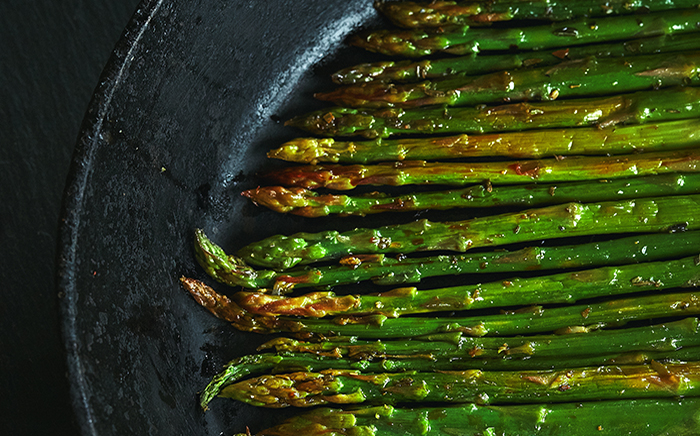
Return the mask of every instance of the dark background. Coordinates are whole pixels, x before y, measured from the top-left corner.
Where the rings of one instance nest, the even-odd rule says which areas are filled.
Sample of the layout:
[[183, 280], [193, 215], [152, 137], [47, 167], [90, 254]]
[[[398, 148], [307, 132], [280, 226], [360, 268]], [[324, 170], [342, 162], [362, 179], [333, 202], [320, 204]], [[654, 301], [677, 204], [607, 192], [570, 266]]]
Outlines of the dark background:
[[55, 273], [57, 237], [63, 192], [73, 151], [83, 117], [102, 70], [122, 32], [140, 2], [136, 0], [5, 0], [0, 3], [0, 377], [0, 433], [16, 435], [78, 435], [70, 401], [59, 319]]

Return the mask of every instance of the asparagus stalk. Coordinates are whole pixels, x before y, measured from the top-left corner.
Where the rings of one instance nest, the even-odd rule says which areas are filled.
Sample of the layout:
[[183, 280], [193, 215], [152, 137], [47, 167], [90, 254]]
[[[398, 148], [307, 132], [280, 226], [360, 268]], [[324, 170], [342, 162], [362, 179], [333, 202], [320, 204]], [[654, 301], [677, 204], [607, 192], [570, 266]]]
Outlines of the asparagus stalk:
[[681, 399], [657, 399], [606, 401], [536, 405], [485, 406], [470, 404], [447, 407], [395, 408], [389, 405], [352, 409], [317, 408], [296, 416], [277, 426], [258, 432], [256, 436], [386, 436], [414, 434], [429, 436], [481, 435], [598, 436], [605, 433], [613, 435], [631, 434], [639, 436], [694, 436], [700, 432], [700, 424], [697, 417], [700, 400], [690, 397]]
[[287, 270], [295, 265], [339, 258], [350, 255], [377, 253], [409, 253], [421, 251], [446, 250], [463, 252], [476, 247], [495, 246], [554, 238], [621, 233], [652, 233], [679, 230], [694, 230], [700, 228], [700, 195], [695, 195], [646, 198], [614, 202], [584, 203], [570, 203], [460, 221], [446, 222], [436, 222], [425, 220], [373, 229], [359, 228], [347, 232], [327, 231], [316, 233], [298, 233], [290, 236], [275, 235], [244, 247], [236, 253], [246, 264]]
[[266, 375], [238, 382], [223, 388], [219, 395], [256, 406], [273, 408], [290, 407], [307, 407], [328, 404], [388, 404], [424, 402], [492, 404], [573, 402], [578, 401], [659, 398], [677, 398], [681, 396], [698, 396], [700, 391], [700, 362], [662, 364], [654, 362], [646, 365], [634, 365], [573, 368], [562, 370], [486, 371], [478, 370], [401, 373], [362, 373], [354, 371], [334, 370], [273, 375]]
[[200, 264], [208, 274], [226, 285], [257, 289], [270, 288], [274, 294], [282, 294], [298, 288], [332, 286], [371, 280], [376, 284], [389, 285], [420, 282], [424, 278], [452, 275], [483, 273], [497, 273], [602, 266], [676, 258], [696, 254], [700, 245], [700, 232], [694, 231], [672, 234], [648, 234], [599, 242], [553, 246], [535, 246], [513, 251], [498, 251], [475, 254], [430, 256], [421, 258], [407, 258], [393, 259], [383, 255], [371, 256], [353, 256], [343, 259], [340, 265], [298, 268], [280, 272], [273, 270], [255, 270], [235, 256], [229, 256], [217, 245], [207, 238], [203, 231], [198, 230], [195, 235], [195, 254]]
[[700, 150], [681, 150], [670, 152], [663, 152], [618, 156], [572, 156], [530, 160], [495, 162], [452, 163], [417, 161], [389, 162], [366, 165], [341, 165], [335, 164], [286, 167], [267, 174], [267, 178], [273, 182], [284, 186], [311, 189], [326, 188], [336, 190], [351, 190], [363, 185], [378, 186], [435, 185], [463, 186], [486, 182], [496, 185], [526, 183], [534, 181], [549, 183], [621, 178], [676, 173], [690, 173], [700, 171]]
[[[482, 368], [493, 370], [551, 369], [612, 364], [648, 363], [652, 360], [672, 359], [676, 361], [698, 358], [700, 351], [697, 318], [687, 319], [657, 326], [595, 332], [577, 335], [555, 335], [501, 338], [469, 338], [458, 335], [457, 342], [445, 342], [435, 336], [421, 340], [371, 342], [363, 341], [344, 342], [302, 343], [284, 338], [276, 340], [276, 348], [285, 350], [278, 354], [247, 355], [229, 362], [223, 371], [215, 376], [200, 395], [200, 404], [204, 410], [223, 388], [249, 376], [300, 371], [311, 372], [333, 369], [372, 372], [432, 371], [476, 369]], [[313, 348], [323, 348], [323, 352], [309, 353]]]
[[614, 353], [605, 355], [563, 356], [555, 358], [540, 358], [534, 359], [524, 358], [490, 359], [472, 358], [464, 355], [447, 360], [434, 359], [424, 356], [405, 356], [374, 361], [359, 361], [304, 354], [284, 355], [263, 354], [247, 356], [233, 361], [228, 364], [225, 371], [215, 376], [200, 395], [200, 406], [206, 411], [210, 402], [220, 393], [223, 388], [249, 376], [259, 376], [265, 374], [275, 374], [291, 372], [314, 372], [330, 370], [359, 370], [371, 372], [440, 371], [457, 371], [472, 369], [486, 369], [495, 371], [575, 368], [585, 366], [645, 364], [666, 359], [675, 362], [697, 359], [700, 354], [700, 347], [689, 347], [676, 351], [665, 352], [658, 351]]
[[216, 293], [213, 289], [202, 282], [197, 280], [185, 277], [181, 277], [180, 281], [183, 287], [187, 290], [197, 303], [208, 310], [217, 317], [225, 320], [231, 323], [238, 329], [242, 331], [261, 333], [272, 333], [277, 329], [280, 320], [272, 317], [260, 317], [249, 314], [239, 307], [224, 295]]
[[376, 339], [409, 338], [435, 334], [457, 332], [471, 336], [505, 336], [540, 333], [556, 331], [560, 333], [593, 331], [603, 327], [619, 327], [633, 321], [679, 316], [686, 317], [700, 314], [700, 296], [694, 293], [662, 294], [615, 300], [609, 302], [549, 308], [531, 307], [500, 314], [475, 317], [411, 317], [391, 318], [381, 315], [374, 315], [362, 317], [340, 317], [333, 319], [304, 319], [285, 317], [258, 316], [247, 313], [226, 297], [215, 292], [212, 288], [197, 280], [182, 278], [183, 286], [198, 302], [216, 316], [229, 322], [238, 330], [260, 333], [288, 332], [304, 338], [314, 337], [353, 336], [364, 339]]
[[603, 355], [632, 352], [649, 352], [670, 353], [683, 349], [700, 346], [700, 332], [697, 318], [685, 318], [680, 320], [658, 325], [594, 331], [583, 334], [538, 335], [503, 337], [469, 337], [460, 332], [437, 334], [402, 340], [368, 341], [350, 337], [331, 338], [318, 342], [305, 342], [289, 338], [275, 338], [260, 346], [257, 350], [274, 349], [278, 356], [291, 357], [307, 354], [350, 361], [368, 362], [388, 360], [419, 359], [443, 363], [463, 358], [474, 361], [503, 360], [518, 358], [530, 358], [531, 364], [538, 359]]
[[321, 318], [326, 316], [379, 314], [394, 318], [409, 314], [445, 312], [537, 304], [554, 304], [573, 303], [584, 299], [608, 296], [618, 296], [637, 292], [682, 287], [700, 286], [700, 258], [696, 255], [676, 260], [607, 267], [526, 278], [511, 278], [494, 282], [455, 286], [428, 290], [419, 290], [414, 287], [398, 288], [376, 294], [364, 295], [351, 294], [339, 296], [332, 292], [316, 292], [294, 297], [277, 296], [262, 292], [239, 291], [232, 298], [241, 308], [252, 314], [268, 316], [290, 315]]
[[700, 51], [684, 53], [659, 54], [618, 58], [601, 58], [591, 57], [563, 62], [556, 65], [536, 68], [501, 71], [479, 76], [456, 75], [445, 78], [405, 84], [366, 83], [339, 87], [331, 91], [315, 93], [317, 99], [348, 107], [380, 108], [385, 107], [402, 107], [409, 108], [432, 105], [465, 106], [522, 101], [552, 101], [557, 99], [606, 95], [666, 87], [699, 84], [698, 71], [700, 60]]
[[639, 151], [667, 151], [692, 146], [698, 143], [700, 119], [690, 119], [677, 121], [623, 126], [617, 126], [613, 129], [600, 129], [596, 127], [584, 127], [564, 129], [553, 129], [474, 135], [460, 135], [444, 137], [388, 139], [379, 138], [365, 141], [338, 141], [332, 138], [298, 138], [287, 142], [277, 149], [268, 152], [268, 157], [294, 162], [313, 164], [321, 162], [344, 163], [367, 163], [383, 161], [422, 160], [439, 160], [461, 158], [504, 156], [514, 158], [539, 158], [557, 155], [607, 155], [624, 154]]
[[487, 183], [456, 190], [438, 191], [425, 191], [395, 196], [378, 192], [356, 195], [321, 194], [304, 188], [287, 188], [279, 186], [259, 187], [242, 193], [256, 204], [265, 206], [279, 213], [287, 213], [308, 217], [319, 217], [333, 214], [362, 216], [386, 212], [403, 212], [427, 210], [445, 210], [455, 208], [473, 208], [515, 206], [540, 206], [568, 202], [608, 201], [656, 196], [700, 193], [700, 174], [667, 174], [663, 175], [623, 179], [602, 180], [548, 184], [537, 184], [494, 186]]
[[351, 38], [350, 43], [373, 52], [410, 57], [420, 57], [442, 52], [459, 55], [492, 50], [545, 50], [557, 47], [567, 47], [664, 35], [688, 33], [698, 30], [696, 24], [700, 19], [700, 11], [696, 8], [688, 8], [630, 16], [617, 16], [601, 18], [586, 18], [535, 26], [516, 28], [471, 28], [467, 26], [456, 26], [447, 28], [402, 30], [386, 29], [355, 35]]
[[695, 50], [700, 49], [700, 41], [696, 33], [674, 35], [665, 35], [620, 42], [576, 46], [548, 51], [542, 51], [487, 55], [474, 53], [468, 55], [436, 59], [393, 61], [383, 61], [360, 64], [342, 69], [332, 74], [331, 78], [337, 84], [348, 85], [374, 81], [383, 82], [413, 82], [459, 74], [478, 75], [503, 70], [516, 69], [526, 67], [539, 67], [557, 64], [564, 60], [575, 60], [591, 56], [600, 57], [614, 57]]
[[561, 21], [582, 17], [601, 17], [613, 15], [631, 14], [637, 12], [661, 11], [680, 8], [691, 8], [697, 6], [697, 2], [686, 0], [665, 1], [653, 0], [631, 2], [626, 0], [601, 1], [596, 4], [590, 1], [569, 0], [565, 1], [539, 0], [535, 1], [497, 1], [493, 2], [483, 1], [466, 2], [458, 1], [379, 1], [374, 3], [379, 11], [397, 25], [406, 28], [439, 27], [453, 25], [469, 25], [473, 26], [486, 25], [496, 22], [515, 20], [538, 20]]
[[410, 109], [394, 108], [375, 110], [369, 109], [337, 108], [325, 109], [292, 118], [286, 124], [323, 136], [344, 136], [361, 135], [368, 138], [387, 137], [399, 134], [425, 134], [486, 133], [586, 126], [608, 127], [620, 124], [641, 124], [694, 118], [700, 116], [700, 88], [685, 87], [653, 91], [645, 91], [608, 97], [565, 100], [553, 102], [527, 103], [523, 102], [489, 107], [464, 107], [450, 108], [428, 107]]

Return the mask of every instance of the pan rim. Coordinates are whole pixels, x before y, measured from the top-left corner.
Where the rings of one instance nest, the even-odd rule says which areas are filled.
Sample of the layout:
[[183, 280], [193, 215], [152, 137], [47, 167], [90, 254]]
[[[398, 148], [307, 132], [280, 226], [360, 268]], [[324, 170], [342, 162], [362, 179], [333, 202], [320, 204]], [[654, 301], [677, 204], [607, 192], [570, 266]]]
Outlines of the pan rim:
[[75, 279], [77, 266], [77, 244], [84, 204], [84, 195], [89, 177], [93, 170], [95, 153], [99, 145], [102, 128], [114, 96], [133, 60], [132, 55], [148, 30], [154, 17], [161, 9], [166, 0], [142, 0], [126, 26], [101, 74], [82, 123], [72, 158], [63, 197], [59, 226], [57, 270], [56, 268], [59, 303], [60, 326], [66, 362], [72, 409], [81, 434], [86, 435], [98, 435], [89, 401], [89, 396], [79, 350], [79, 342], [76, 324], [77, 306], [77, 288]]

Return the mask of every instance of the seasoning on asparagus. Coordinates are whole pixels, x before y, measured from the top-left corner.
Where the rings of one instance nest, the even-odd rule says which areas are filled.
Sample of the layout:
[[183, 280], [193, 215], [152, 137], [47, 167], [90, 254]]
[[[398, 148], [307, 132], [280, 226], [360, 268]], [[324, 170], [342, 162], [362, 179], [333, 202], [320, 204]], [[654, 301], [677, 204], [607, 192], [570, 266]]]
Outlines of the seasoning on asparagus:
[[246, 312], [237, 305], [202, 282], [192, 279], [183, 278], [182, 283], [185, 289], [203, 306], [216, 316], [229, 322], [239, 330], [260, 333], [271, 333], [286, 332], [302, 338], [319, 337], [324, 339], [334, 336], [355, 336], [362, 339], [402, 339], [435, 334], [458, 332], [470, 336], [506, 336], [541, 333], [555, 331], [559, 333], [588, 332], [605, 327], [621, 327], [632, 321], [648, 320], [658, 318], [695, 316], [700, 314], [700, 296], [694, 293], [658, 294], [613, 300], [608, 302], [548, 308], [537, 306], [496, 314], [473, 317], [411, 317], [389, 318], [383, 315], [373, 315], [361, 317], [339, 317], [332, 319], [257, 316]]
[[557, 64], [565, 60], [574, 60], [593, 56], [602, 58], [607, 57], [619, 57], [658, 53], [685, 52], [700, 49], [700, 39], [696, 33], [674, 35], [664, 35], [627, 41], [561, 48], [550, 51], [537, 51], [500, 54], [481, 54], [473, 53], [468, 55], [435, 59], [392, 61], [387, 60], [370, 63], [366, 63], [344, 68], [332, 74], [331, 78], [337, 84], [348, 85], [374, 81], [381, 82], [414, 82], [459, 74], [470, 75], [479, 75], [504, 70], [509, 70], [527, 67], [539, 67]]
[[645, 91], [608, 97], [575, 99], [550, 102], [528, 103], [524, 102], [494, 106], [460, 107], [427, 107], [408, 109], [396, 108], [374, 109], [332, 108], [320, 110], [293, 118], [285, 124], [322, 136], [363, 136], [369, 138], [386, 137], [405, 134], [447, 134], [466, 133], [470, 134], [587, 126], [604, 128], [622, 124], [639, 124], [688, 119], [700, 117], [700, 87], [682, 87], [653, 91]]
[[249, 314], [239, 307], [224, 295], [216, 293], [211, 287], [198, 280], [185, 277], [181, 277], [180, 281], [183, 287], [187, 290], [197, 303], [208, 310], [217, 317], [225, 320], [229, 322], [238, 329], [242, 331], [261, 333], [272, 333], [276, 327], [280, 320], [272, 317], [262, 317]]
[[688, 397], [681, 399], [655, 399], [600, 401], [591, 402], [492, 406], [469, 404], [445, 407], [395, 408], [390, 405], [349, 409], [317, 408], [296, 416], [279, 425], [254, 434], [258, 436], [387, 436], [417, 434], [429, 436], [470, 434], [487, 436], [494, 435], [524, 435], [529, 434], [546, 435], [591, 436], [603, 433], [612, 434], [695, 436], [700, 432], [697, 416], [700, 399]]
[[400, 253], [405, 254], [422, 251], [447, 250], [461, 252], [478, 247], [494, 247], [514, 243], [535, 241], [545, 239], [621, 233], [649, 233], [700, 229], [700, 195], [694, 195], [645, 198], [613, 202], [583, 203], [569, 203], [460, 221], [438, 222], [424, 219], [410, 223], [374, 228], [358, 228], [347, 232], [329, 231], [314, 233], [299, 233], [291, 235], [275, 235], [245, 246], [235, 254], [247, 264], [270, 268], [287, 269], [296, 265], [341, 258], [345, 256], [365, 254]]
[[686, 0], [663, 1], [659, 0], [648, 0], [631, 2], [627, 0], [619, 0], [594, 2], [583, 0], [554, 1], [550, 0], [522, 1], [475, 1], [471, 2], [453, 1], [382, 1], [375, 2], [375, 7], [396, 25], [406, 28], [440, 27], [454, 25], [469, 25], [473, 26], [488, 25], [495, 22], [515, 20], [537, 20], [562, 21], [582, 17], [603, 17], [613, 15], [618, 15], [683, 8], [691, 8], [697, 6], [697, 2]]
[[479, 183], [490, 183], [495, 185], [528, 183], [534, 181], [548, 183], [621, 178], [676, 173], [691, 173], [700, 171], [700, 150], [680, 150], [680, 151], [648, 153], [619, 156], [563, 156], [534, 160], [486, 162], [434, 162], [418, 161], [386, 162], [367, 165], [358, 164], [350, 165], [327, 164], [323, 165], [291, 166], [269, 172], [265, 177], [273, 183], [289, 187], [299, 187], [309, 189], [326, 188], [336, 190], [351, 190], [363, 185], [378, 186], [432, 185], [464, 186]]
[[474, 360], [522, 358], [553, 358], [566, 356], [605, 355], [635, 351], [670, 353], [681, 349], [700, 345], [700, 332], [697, 318], [690, 317], [657, 325], [593, 331], [583, 334], [554, 334], [506, 337], [471, 337], [458, 332], [437, 334], [403, 340], [368, 341], [350, 337], [329, 338], [318, 342], [306, 342], [288, 338], [275, 338], [260, 346], [258, 350], [272, 349], [281, 356], [308, 354], [365, 362], [389, 359], [417, 358], [444, 362], [462, 357]]
[[477, 28], [466, 26], [454, 26], [445, 28], [400, 30], [388, 29], [378, 30], [354, 35], [350, 40], [351, 44], [373, 52], [410, 57], [426, 56], [442, 52], [459, 55], [484, 51], [509, 51], [514, 49], [527, 50], [545, 50], [558, 47], [567, 47], [664, 35], [687, 33], [697, 31], [697, 24], [700, 20], [700, 11], [696, 8], [689, 8], [638, 15], [616, 16], [600, 18], [585, 18], [534, 26], [515, 28]]
[[700, 81], [698, 74], [700, 62], [700, 51], [682, 53], [660, 54], [619, 58], [601, 58], [591, 57], [563, 62], [553, 66], [501, 71], [479, 76], [456, 75], [444, 78], [406, 84], [388, 83], [366, 83], [339, 87], [331, 91], [316, 93], [315, 98], [342, 106], [370, 108], [397, 107], [409, 108], [433, 105], [466, 106], [522, 101], [553, 101], [559, 99], [598, 96], [684, 85], [697, 85]]
[[616, 296], [638, 292], [681, 287], [700, 287], [700, 267], [698, 261], [699, 249], [693, 256], [680, 259], [618, 266], [611, 266], [525, 278], [512, 277], [505, 280], [424, 290], [413, 287], [397, 288], [375, 294], [351, 294], [339, 296], [330, 291], [316, 292], [292, 297], [273, 295], [266, 292], [239, 291], [231, 297], [240, 307], [252, 314], [268, 316], [288, 315], [321, 318], [326, 316], [379, 314], [394, 318], [410, 314], [446, 312], [539, 304], [558, 304], [571, 303], [590, 298]]
[[277, 355], [272, 353], [243, 356], [228, 363], [223, 371], [216, 375], [200, 395], [200, 405], [205, 409], [224, 387], [250, 376], [298, 371], [313, 372], [330, 369], [357, 370], [368, 372], [438, 371], [486, 368], [491, 370], [550, 369], [615, 364], [648, 363], [652, 360], [671, 359], [676, 361], [697, 359], [700, 348], [700, 337], [697, 318], [688, 318], [662, 325], [613, 330], [604, 330], [578, 335], [548, 335], [521, 337], [472, 338], [457, 333], [438, 335], [403, 341], [363, 341], [352, 338], [311, 343], [279, 338], [262, 347], [276, 347]]
[[432, 371], [459, 371], [471, 369], [485, 369], [498, 371], [521, 370], [542, 370], [572, 368], [586, 366], [646, 364], [653, 362], [667, 360], [676, 362], [697, 359], [700, 352], [700, 347], [695, 346], [669, 351], [654, 351], [616, 352], [612, 354], [586, 355], [569, 356], [565, 355], [554, 358], [499, 358], [494, 359], [472, 358], [464, 353], [457, 357], [451, 357], [447, 360], [443, 360], [443, 356], [433, 359], [429, 355], [389, 357], [379, 360], [363, 361], [340, 359], [334, 357], [304, 354], [286, 354], [280, 355], [268, 354], [250, 355], [234, 360], [227, 365], [225, 371], [217, 375], [207, 386], [200, 396], [200, 405], [205, 411], [209, 404], [224, 387], [250, 376], [296, 372], [315, 372], [327, 370], [361, 370], [367, 372], [402, 372], [414, 370], [427, 372]]
[[256, 406], [273, 408], [288, 407], [308, 407], [326, 404], [388, 404], [424, 402], [492, 404], [527, 403], [543, 403], [654, 398], [675, 398], [700, 395], [700, 362], [662, 364], [657, 362], [643, 365], [616, 365], [555, 370], [493, 371], [485, 370], [399, 373], [361, 373], [357, 371], [333, 370], [260, 376], [223, 387], [219, 395]]
[[700, 245], [700, 230], [673, 234], [647, 234], [598, 242], [585, 243], [572, 245], [534, 246], [512, 251], [496, 251], [476, 254], [444, 255], [415, 258], [408, 257], [396, 259], [384, 255], [347, 257], [338, 265], [296, 268], [280, 272], [273, 270], [255, 270], [236, 257], [227, 255], [222, 248], [212, 242], [200, 229], [195, 232], [195, 254], [200, 264], [210, 276], [227, 285], [255, 289], [268, 288], [275, 294], [283, 294], [298, 288], [332, 286], [371, 280], [378, 285], [393, 285], [419, 282], [424, 278], [464, 274], [495, 273], [603, 266], [677, 258], [698, 253]]
[[700, 119], [694, 119], [634, 125], [621, 125], [611, 129], [600, 129], [596, 127], [584, 127], [560, 129], [531, 130], [527, 131], [441, 137], [386, 139], [379, 138], [365, 141], [341, 141], [330, 138], [298, 138], [287, 142], [278, 148], [268, 152], [268, 157], [299, 163], [316, 164], [321, 162], [342, 163], [369, 163], [385, 161], [424, 160], [441, 160], [461, 158], [484, 157], [538, 158], [554, 156], [579, 155], [613, 155], [644, 151], [667, 151], [695, 146], [700, 142]]
[[494, 186], [486, 183], [455, 190], [439, 191], [424, 191], [395, 196], [378, 192], [354, 195], [334, 194], [322, 194], [303, 188], [287, 188], [280, 186], [259, 187], [242, 193], [256, 204], [267, 207], [279, 213], [287, 213], [308, 217], [318, 217], [336, 214], [343, 216], [359, 216], [387, 212], [403, 212], [427, 210], [444, 210], [456, 208], [479, 208], [513, 206], [540, 206], [568, 202], [607, 201], [667, 195], [694, 194], [700, 193], [700, 174], [666, 174], [662, 175], [619, 179], [561, 183]]

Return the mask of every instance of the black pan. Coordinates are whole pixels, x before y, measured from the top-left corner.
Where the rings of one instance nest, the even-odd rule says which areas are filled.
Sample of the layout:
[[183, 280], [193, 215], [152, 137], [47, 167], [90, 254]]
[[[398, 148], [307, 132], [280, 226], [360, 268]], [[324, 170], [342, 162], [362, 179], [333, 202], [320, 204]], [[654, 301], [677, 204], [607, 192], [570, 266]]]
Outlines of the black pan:
[[[254, 432], [277, 423], [296, 411], [257, 409], [224, 399], [215, 399], [206, 413], [199, 408], [197, 394], [228, 360], [252, 352], [269, 337], [240, 333], [199, 306], [179, 284], [180, 276], [199, 278], [224, 293], [230, 291], [207, 277], [193, 259], [193, 229], [200, 228], [231, 253], [246, 244], [274, 234], [374, 226], [415, 220], [417, 216], [440, 220], [470, 218], [471, 210], [416, 214], [387, 214], [358, 218], [305, 218], [280, 215], [255, 206], [239, 194], [264, 182], [257, 174], [284, 164], [266, 159], [265, 152], [302, 133], [283, 125], [284, 119], [325, 106], [312, 98], [315, 91], [333, 88], [328, 75], [341, 67], [378, 59], [343, 43], [348, 35], [362, 28], [386, 25], [373, 9], [372, 0], [145, 0], [134, 16], [105, 71], [88, 112], [77, 147], [67, 190], [61, 237], [60, 281], [64, 333], [74, 405], [84, 435], [229, 435], [250, 429]], [[426, 288], [447, 285], [449, 278], [422, 282]], [[459, 277], [460, 283], [495, 280], [483, 277]], [[358, 289], [347, 286], [337, 292]]]
[[249, 204], [239, 191], [257, 186], [256, 172], [271, 165], [264, 156], [267, 150], [299, 134], [281, 123], [293, 114], [321, 107], [311, 96], [312, 90], [330, 87], [329, 72], [359, 60], [361, 53], [342, 44], [346, 36], [361, 27], [380, 23], [370, 0], [228, 0], [145, 0], [140, 6], [106, 68], [88, 112], [76, 150], [66, 195], [62, 227], [60, 269], [63, 325], [75, 411], [84, 435], [134, 435], [157, 434], [217, 435], [261, 429], [283, 418], [288, 412], [261, 411], [226, 400], [216, 400], [207, 414], [198, 408], [197, 394], [228, 359], [253, 351], [265, 338], [239, 333], [198, 306], [179, 284], [180, 275], [206, 279], [192, 256], [192, 230], [201, 226], [216, 241], [231, 250], [271, 234], [313, 228], [354, 227], [363, 221], [309, 220], [275, 215]]

